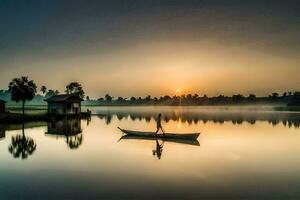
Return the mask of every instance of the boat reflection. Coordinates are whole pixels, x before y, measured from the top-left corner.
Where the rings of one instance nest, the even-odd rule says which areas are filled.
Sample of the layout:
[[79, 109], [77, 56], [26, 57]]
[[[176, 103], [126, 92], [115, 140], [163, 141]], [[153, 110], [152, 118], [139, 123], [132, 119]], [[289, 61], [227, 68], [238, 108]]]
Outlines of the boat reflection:
[[[160, 138], [158, 139], [164, 142], [169, 142], [183, 144], [198, 146], [200, 146], [200, 144], [198, 140], [190, 140], [178, 139], [164, 138]], [[153, 137], [139, 136], [127, 135], [123, 135], [119, 140], [119, 141], [122, 140], [157, 140], [157, 138]]]
[[153, 156], [155, 156], [160, 160], [162, 155], [163, 149], [165, 142], [169, 142], [182, 144], [187, 145], [200, 146], [200, 144], [198, 140], [192, 140], [176, 139], [164, 138], [160, 138], [158, 139], [153, 137], [139, 136], [128, 135], [124, 135], [117, 141], [126, 140], [145, 140], [150, 141], [154, 140], [156, 148], [153, 150], [152, 151]]
[[64, 137], [69, 148], [72, 149], [77, 149], [82, 143], [83, 139], [81, 125], [81, 120], [78, 118], [71, 118], [73, 119], [67, 118], [65, 118], [61, 120], [55, 120], [47, 123], [47, 132], [45, 133], [47, 136]]

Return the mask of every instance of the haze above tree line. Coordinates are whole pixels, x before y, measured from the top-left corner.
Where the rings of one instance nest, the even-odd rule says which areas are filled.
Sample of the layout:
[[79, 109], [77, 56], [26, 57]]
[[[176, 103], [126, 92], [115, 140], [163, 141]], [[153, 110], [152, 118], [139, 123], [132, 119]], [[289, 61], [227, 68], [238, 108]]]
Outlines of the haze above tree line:
[[233, 105], [268, 104], [282, 104], [290, 106], [296, 106], [300, 105], [300, 92], [296, 91], [290, 91], [280, 94], [275, 92], [266, 97], [258, 97], [254, 94], [250, 94], [246, 96], [239, 94], [235, 94], [231, 96], [220, 95], [209, 97], [207, 95], [191, 94], [183, 94], [171, 96], [151, 97], [149, 94], [145, 97], [114, 97], [108, 94], [103, 97], [99, 97], [98, 99], [92, 99], [87, 96], [85, 98], [85, 92], [81, 84], [77, 82], [72, 82], [66, 86], [66, 90], [62, 93], [55, 89], [49, 89], [45, 86], [37, 87], [33, 80], [29, 80], [28, 77], [23, 77], [14, 79], [9, 83], [8, 90], [0, 90], [0, 99], [5, 100], [10, 105], [21, 105], [22, 99], [17, 98], [12, 92], [13, 92], [12, 88], [21, 83], [27, 85], [29, 82], [33, 89], [27, 92], [30, 98], [27, 98], [23, 101], [28, 105], [46, 105], [45, 99], [49, 98], [54, 95], [61, 94], [73, 94], [85, 99], [82, 105], [89, 106], [125, 106], [146, 105], [169, 106], [210, 105]]

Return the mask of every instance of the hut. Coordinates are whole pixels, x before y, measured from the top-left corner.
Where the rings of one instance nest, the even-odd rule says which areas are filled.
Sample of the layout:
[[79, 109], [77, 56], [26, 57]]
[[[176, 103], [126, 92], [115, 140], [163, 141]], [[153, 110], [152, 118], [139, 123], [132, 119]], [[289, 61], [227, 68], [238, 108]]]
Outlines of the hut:
[[62, 95], [55, 95], [45, 100], [48, 104], [48, 114], [57, 115], [74, 115], [72, 116], [80, 115], [81, 113], [81, 102], [84, 100], [76, 95], [72, 95], [64, 94]]
[[5, 107], [6, 101], [0, 99], [0, 113], [5, 113]]

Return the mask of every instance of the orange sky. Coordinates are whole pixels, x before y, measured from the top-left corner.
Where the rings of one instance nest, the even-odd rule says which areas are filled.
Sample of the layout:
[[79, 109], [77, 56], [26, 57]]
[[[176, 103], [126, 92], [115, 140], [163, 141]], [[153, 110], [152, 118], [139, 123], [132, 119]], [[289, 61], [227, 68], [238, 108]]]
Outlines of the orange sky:
[[300, 72], [299, 37], [300, 31], [298, 22], [300, 18], [295, 5], [288, 2], [280, 4], [275, 3], [262, 5], [260, 1], [254, 1], [250, 5], [246, 2], [236, 4], [230, 3], [213, 3], [209, 1], [175, 1], [171, 4], [167, 2], [155, 3], [118, 4], [95, 2], [88, 5], [79, 1], [74, 4], [63, 2], [50, 2], [45, 5], [37, 3], [33, 5], [22, 3], [17, 6], [13, 3], [7, 2], [0, 6], [0, 23], [5, 25], [0, 28], [1, 35], [0, 42], [0, 67], [1, 71], [0, 88], [6, 89], [10, 79], [26, 74], [40, 86], [45, 85], [49, 88], [63, 91], [66, 84], [71, 81], [79, 81], [83, 86], [88, 96], [95, 97], [103, 96], [107, 93], [117, 96], [175, 95], [177, 88], [183, 93], [195, 93], [213, 95], [223, 94], [230, 95], [234, 93], [266, 95], [272, 92], [280, 92], [300, 89], [300, 83], [298, 76]]

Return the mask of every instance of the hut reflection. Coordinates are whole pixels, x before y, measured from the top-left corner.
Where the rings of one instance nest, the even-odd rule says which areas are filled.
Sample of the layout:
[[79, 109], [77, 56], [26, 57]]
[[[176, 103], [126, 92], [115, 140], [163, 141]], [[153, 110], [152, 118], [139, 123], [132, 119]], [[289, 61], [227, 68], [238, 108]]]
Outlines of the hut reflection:
[[76, 149], [81, 145], [83, 140], [82, 133], [81, 124], [81, 120], [78, 118], [71, 118], [73, 119], [67, 118], [65, 118], [61, 120], [57, 120], [49, 122], [48, 123], [48, 127], [47, 125], [48, 130], [45, 135], [50, 135], [58, 137], [64, 137], [69, 148], [72, 149]]

